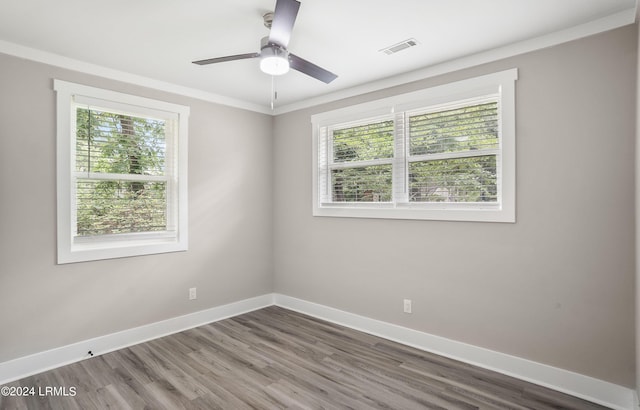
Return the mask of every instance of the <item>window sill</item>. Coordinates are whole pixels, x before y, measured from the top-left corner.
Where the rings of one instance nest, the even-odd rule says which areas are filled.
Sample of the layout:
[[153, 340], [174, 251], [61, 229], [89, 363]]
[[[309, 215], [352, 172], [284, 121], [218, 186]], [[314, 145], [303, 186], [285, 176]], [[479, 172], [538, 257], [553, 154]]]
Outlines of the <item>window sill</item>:
[[395, 206], [391, 204], [375, 204], [330, 204], [314, 207], [312, 216], [329, 217], [368, 218], [393, 219], [420, 220], [451, 221], [490, 222], [515, 223], [515, 210], [502, 208], [495, 206], [478, 205], [473, 207], [465, 206], [464, 208], [456, 205], [457, 209], [450, 207], [446, 209], [441, 205], [433, 204], [426, 206], [421, 204], [401, 205]]
[[187, 240], [179, 240], [174, 237], [158, 237], [156, 238], [134, 239], [105, 241], [105, 240], [95, 241], [84, 239], [80, 241], [74, 241], [69, 249], [59, 249], [58, 256], [58, 264], [62, 264], [80, 262], [118, 258], [173, 252], [187, 251]]

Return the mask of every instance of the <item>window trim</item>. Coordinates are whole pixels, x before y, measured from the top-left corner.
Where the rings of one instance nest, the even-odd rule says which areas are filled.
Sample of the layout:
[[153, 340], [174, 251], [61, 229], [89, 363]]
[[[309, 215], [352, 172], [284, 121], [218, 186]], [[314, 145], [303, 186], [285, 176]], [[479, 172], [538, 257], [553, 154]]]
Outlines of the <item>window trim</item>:
[[[312, 192], [313, 216], [457, 221], [498, 222], [514, 223], [516, 219], [516, 149], [515, 126], [515, 82], [518, 77], [517, 67], [499, 72], [442, 85], [317, 114], [311, 116], [312, 130]], [[498, 170], [501, 174], [499, 180], [500, 204], [428, 203], [393, 202], [389, 203], [342, 203], [320, 202], [323, 197], [321, 190], [330, 182], [321, 166], [324, 160], [320, 155], [328, 135], [325, 130], [334, 125], [361, 121], [365, 119], [393, 115], [396, 121], [405, 121], [405, 113], [441, 105], [455, 104], [461, 101], [496, 95], [499, 103], [499, 137], [501, 166]], [[403, 176], [393, 175], [393, 184], [394, 196], [399, 188], [404, 191], [402, 178], [406, 179], [406, 167], [409, 162], [406, 146], [406, 137], [401, 138], [397, 134], [394, 143], [396, 165], [394, 170], [404, 167]]]
[[[54, 88], [56, 92], [57, 120], [57, 264], [135, 256], [188, 250], [188, 181], [187, 177], [188, 163], [188, 120], [190, 107], [147, 98], [54, 79]], [[148, 232], [88, 237], [74, 237], [75, 227], [74, 199], [75, 149], [75, 137], [72, 133], [75, 121], [74, 107], [76, 103], [83, 103], [92, 100], [103, 100], [114, 110], [135, 106], [135, 112], [143, 114], [163, 112], [168, 117], [175, 116], [177, 123], [177, 134], [175, 138], [175, 156], [177, 164], [171, 183], [175, 184], [174, 193], [175, 198], [168, 206], [169, 210], [174, 208], [175, 233], [170, 231]]]

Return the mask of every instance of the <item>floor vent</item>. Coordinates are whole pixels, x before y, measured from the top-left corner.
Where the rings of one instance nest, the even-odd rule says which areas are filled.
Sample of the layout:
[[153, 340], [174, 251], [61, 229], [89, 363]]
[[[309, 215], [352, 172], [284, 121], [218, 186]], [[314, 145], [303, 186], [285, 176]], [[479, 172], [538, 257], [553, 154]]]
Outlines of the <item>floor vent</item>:
[[411, 38], [398, 43], [380, 50], [379, 51], [383, 52], [388, 55], [394, 54], [402, 50], [418, 45], [418, 41], [412, 38]]

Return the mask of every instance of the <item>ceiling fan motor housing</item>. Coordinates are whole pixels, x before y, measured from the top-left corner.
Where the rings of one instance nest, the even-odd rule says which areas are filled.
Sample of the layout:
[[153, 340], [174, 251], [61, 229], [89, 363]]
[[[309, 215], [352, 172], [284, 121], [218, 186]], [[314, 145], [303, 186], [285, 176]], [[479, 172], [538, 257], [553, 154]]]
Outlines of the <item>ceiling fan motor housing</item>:
[[264, 50], [269, 49], [278, 49], [279, 51], [273, 53], [277, 53], [279, 52], [282, 53], [277, 55], [285, 54], [288, 55], [288, 52], [285, 47], [273, 42], [270, 42], [268, 36], [261, 38], [261, 46], [260, 44], [261, 53], [266, 51]]
[[289, 60], [289, 53], [285, 48], [278, 44], [269, 41], [268, 36], [261, 39], [261, 50], [260, 54], [261, 62], [260, 61], [261, 70], [272, 75], [281, 75], [287, 73], [290, 67]]

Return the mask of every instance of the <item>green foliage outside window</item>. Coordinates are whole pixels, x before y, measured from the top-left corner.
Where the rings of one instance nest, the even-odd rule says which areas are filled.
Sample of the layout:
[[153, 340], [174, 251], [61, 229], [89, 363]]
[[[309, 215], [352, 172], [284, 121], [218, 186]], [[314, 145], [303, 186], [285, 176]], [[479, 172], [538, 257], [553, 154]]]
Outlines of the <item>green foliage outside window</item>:
[[332, 170], [333, 201], [338, 202], [388, 202], [392, 200], [392, 165], [377, 165], [375, 166], [340, 169]]
[[463, 107], [449, 110], [410, 116], [409, 121], [410, 155], [416, 155], [446, 153], [498, 148], [498, 131], [497, 102]]
[[[334, 130], [333, 135], [333, 157], [335, 163], [345, 163], [389, 158], [393, 158], [394, 151], [393, 120]], [[392, 200], [392, 165], [375, 165], [373, 166], [341, 168], [332, 170], [332, 196], [334, 202], [387, 202]]]
[[[76, 112], [76, 169], [78, 177], [76, 187], [77, 233], [80, 236], [156, 231], [167, 230], [166, 203], [166, 181], [145, 180], [144, 176], [164, 176], [166, 161], [165, 121], [83, 108], [78, 108]], [[94, 174], [110, 175], [105, 178], [96, 178]], [[126, 176], [134, 176], [135, 180], [127, 180]]]
[[[488, 103], [411, 116], [409, 120], [410, 156], [457, 153], [472, 153], [488, 149], [495, 149], [499, 148], [497, 102]], [[409, 200], [413, 202], [497, 202], [496, 155], [478, 156], [469, 155], [448, 159], [431, 159], [409, 163]]]
[[496, 156], [479, 156], [444, 160], [413, 162], [409, 164], [409, 179], [410, 201], [418, 202], [497, 202], [496, 165]]
[[385, 158], [393, 158], [394, 152], [393, 147], [394, 139], [393, 134], [394, 128], [393, 121], [389, 120], [387, 121], [340, 129], [333, 130], [333, 146], [334, 162], [348, 162], [370, 160]]
[[[496, 101], [433, 112], [408, 115], [408, 185], [410, 202], [497, 202], [497, 178], [496, 155], [478, 155], [484, 150], [494, 150], [499, 148], [498, 131], [498, 106]], [[333, 163], [346, 165], [331, 170], [332, 202], [389, 202], [393, 200], [392, 183], [392, 164], [361, 166], [358, 162], [394, 158], [394, 120], [386, 120], [361, 125], [335, 129], [332, 134], [333, 153]]]

